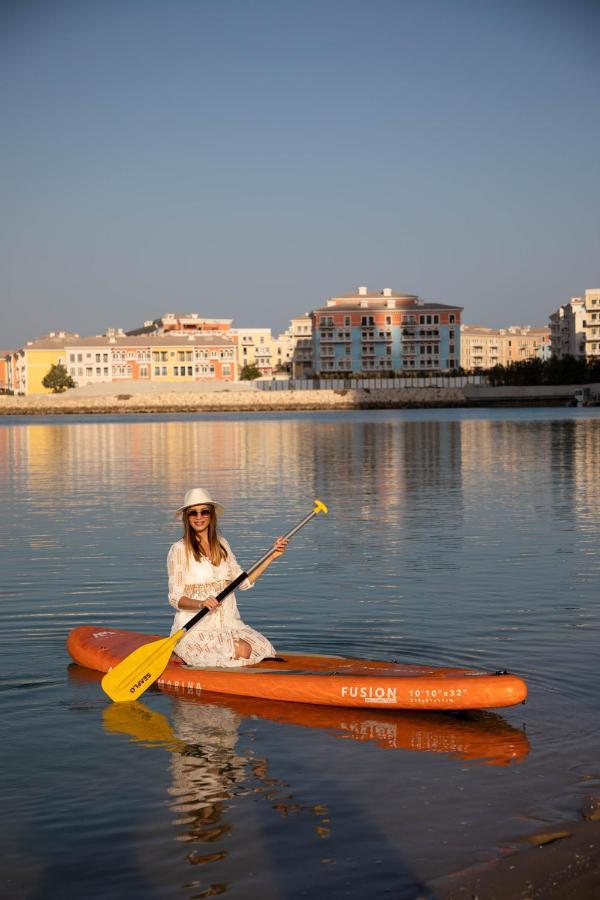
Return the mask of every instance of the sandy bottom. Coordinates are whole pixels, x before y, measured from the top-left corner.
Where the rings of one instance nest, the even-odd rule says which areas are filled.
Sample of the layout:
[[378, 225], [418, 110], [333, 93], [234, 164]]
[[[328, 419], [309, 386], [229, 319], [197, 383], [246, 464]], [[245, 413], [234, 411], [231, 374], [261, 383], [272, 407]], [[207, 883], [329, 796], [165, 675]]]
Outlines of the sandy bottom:
[[551, 900], [593, 900], [600, 898], [600, 821], [581, 821], [576, 823], [562, 824], [536, 831], [528, 840], [531, 846], [506, 856], [491, 864], [457, 873], [431, 886], [436, 900], [523, 900], [547, 898]]

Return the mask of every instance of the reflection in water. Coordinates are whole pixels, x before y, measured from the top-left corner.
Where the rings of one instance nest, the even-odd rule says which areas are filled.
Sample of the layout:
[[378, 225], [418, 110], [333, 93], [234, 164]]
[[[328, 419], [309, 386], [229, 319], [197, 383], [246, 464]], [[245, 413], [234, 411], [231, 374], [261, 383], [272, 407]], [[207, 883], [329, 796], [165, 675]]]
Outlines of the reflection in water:
[[[172, 696], [172, 725], [166, 716], [141, 703], [111, 704], [104, 709], [103, 720], [106, 733], [127, 735], [131, 740], [161, 747], [170, 754], [171, 786], [169, 790], [178, 840], [192, 846], [186, 855], [188, 863], [195, 866], [219, 863], [227, 858], [230, 844], [226, 838], [236, 830], [236, 813], [232, 805], [235, 800], [250, 795], [265, 802], [280, 816], [308, 818], [317, 839], [328, 840], [336, 829], [336, 816], [324, 801], [307, 805], [295, 799], [293, 786], [271, 776], [267, 758], [246, 751], [243, 755], [235, 749], [243, 722], [261, 719], [311, 729], [325, 730], [336, 738], [373, 744], [383, 749], [445, 754], [452, 758], [501, 765], [520, 760], [529, 752], [529, 744], [523, 732], [510, 726], [496, 714], [391, 713], [316, 707], [308, 705], [216, 696], [202, 698]], [[70, 678], [88, 680], [87, 671], [73, 665], [69, 667]], [[406, 885], [417, 883], [402, 862], [398, 874]], [[208, 891], [221, 892], [228, 887], [224, 881], [211, 882]]]
[[[499, 715], [483, 711], [465, 713], [393, 712], [314, 706], [307, 704], [287, 703], [249, 698], [205, 694], [201, 700], [194, 696], [177, 696], [173, 701], [173, 725], [161, 714], [140, 703], [113, 704], [105, 709], [104, 724], [107, 731], [127, 734], [134, 740], [158, 744], [178, 752], [200, 740], [210, 750], [216, 743], [222, 749], [225, 745], [232, 753], [237, 737], [237, 730], [243, 719], [260, 719], [308, 728], [326, 730], [339, 739], [373, 743], [383, 749], [446, 754], [457, 759], [499, 765], [522, 761], [529, 752], [529, 743], [523, 731], [510, 725]], [[76, 678], [80, 667], [71, 665], [69, 677]]]

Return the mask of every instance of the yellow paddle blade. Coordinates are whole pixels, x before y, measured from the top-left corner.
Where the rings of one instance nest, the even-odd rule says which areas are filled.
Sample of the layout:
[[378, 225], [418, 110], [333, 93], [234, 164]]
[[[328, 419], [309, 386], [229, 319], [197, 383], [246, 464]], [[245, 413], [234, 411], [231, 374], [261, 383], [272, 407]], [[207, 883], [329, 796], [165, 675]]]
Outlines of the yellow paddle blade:
[[328, 514], [328, 507], [321, 501], [315, 498], [314, 503], [314, 507], [313, 512], [317, 514], [321, 512]]
[[176, 644], [185, 633], [185, 629], [181, 629], [171, 636], [139, 647], [104, 676], [101, 683], [104, 690], [114, 702], [125, 702], [134, 701], [146, 691], [160, 676], [166, 667]]
[[106, 706], [103, 713], [103, 724], [106, 732], [112, 734], [126, 734], [131, 740], [151, 744], [159, 744], [173, 750], [185, 748], [185, 743], [176, 737], [167, 718], [161, 713], [151, 709], [142, 702], [138, 703], [114, 704]]

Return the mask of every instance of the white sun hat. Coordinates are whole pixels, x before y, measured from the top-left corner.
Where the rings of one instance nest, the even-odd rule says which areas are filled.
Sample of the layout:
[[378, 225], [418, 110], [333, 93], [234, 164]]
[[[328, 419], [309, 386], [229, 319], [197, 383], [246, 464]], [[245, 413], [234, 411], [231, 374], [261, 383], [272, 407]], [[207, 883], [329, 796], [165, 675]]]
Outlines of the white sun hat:
[[223, 506], [211, 498], [209, 492], [202, 488], [194, 488], [187, 491], [184, 497], [183, 505], [177, 509], [175, 514], [179, 516], [186, 508], [202, 504], [209, 504], [213, 506], [218, 515], [222, 515], [225, 512]]

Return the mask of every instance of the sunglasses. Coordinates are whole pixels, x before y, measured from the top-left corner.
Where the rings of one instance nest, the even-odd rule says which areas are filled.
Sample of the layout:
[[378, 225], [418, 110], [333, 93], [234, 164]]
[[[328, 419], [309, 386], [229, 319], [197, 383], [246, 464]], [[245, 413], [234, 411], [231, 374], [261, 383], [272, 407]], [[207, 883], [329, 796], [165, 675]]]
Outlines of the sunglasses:
[[187, 514], [189, 518], [194, 517], [202, 516], [203, 517], [212, 515], [212, 509], [208, 508], [204, 508], [199, 510], [190, 510]]

